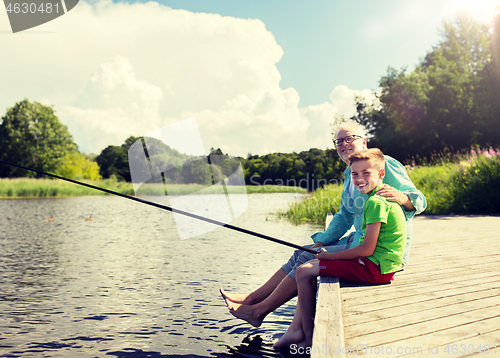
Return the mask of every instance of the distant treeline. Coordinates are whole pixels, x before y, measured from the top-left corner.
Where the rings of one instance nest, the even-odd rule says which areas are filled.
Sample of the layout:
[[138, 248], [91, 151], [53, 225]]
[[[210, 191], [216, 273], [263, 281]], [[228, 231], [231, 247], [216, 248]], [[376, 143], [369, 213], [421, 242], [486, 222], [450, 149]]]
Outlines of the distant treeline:
[[304, 151], [299, 153], [277, 153], [265, 155], [260, 157], [257, 155], [248, 155], [247, 159], [242, 161], [245, 171], [245, 180], [248, 185], [260, 185], [271, 184], [287, 186], [298, 186], [312, 191], [328, 184], [336, 183], [343, 179], [343, 172], [346, 167], [345, 163], [341, 160], [334, 149], [321, 150], [313, 148], [308, 151]]
[[233, 158], [224, 154], [219, 150], [212, 150], [209, 156], [190, 156], [181, 153], [157, 139], [148, 137], [135, 137], [131, 136], [120, 146], [107, 146], [95, 159], [100, 168], [100, 173], [103, 178], [115, 177], [119, 180], [130, 182], [132, 178], [130, 166], [136, 176], [151, 183], [164, 182], [168, 184], [197, 184], [208, 185], [219, 182], [223, 179], [228, 178], [237, 171], [240, 165], [240, 158]]
[[[137, 163], [133, 170], [145, 173], [146, 178], [150, 173], [158, 173], [163, 172], [164, 180], [170, 184], [193, 183], [207, 185], [218, 182], [236, 172], [241, 164], [246, 185], [274, 185], [302, 187], [311, 191], [321, 186], [341, 180], [345, 165], [339, 158], [334, 149], [327, 150], [313, 149], [299, 153], [275, 153], [262, 156], [254, 155], [248, 155], [246, 159], [241, 157], [232, 157], [218, 149], [212, 149], [210, 154], [206, 157], [196, 157], [183, 154], [154, 138], [129, 137], [122, 146], [107, 146], [95, 160], [99, 165], [102, 178], [116, 177], [120, 180], [132, 181], [129, 163]], [[140, 159], [134, 160], [142, 155], [141, 151], [147, 152], [151, 168], [136, 168], [142, 163]], [[138, 150], [130, 150], [132, 144], [139, 140], [144, 144]], [[158, 175], [149, 182], [157, 182], [161, 180]]]
[[[72, 179], [88, 179], [92, 180], [107, 179], [130, 182], [135, 178], [139, 178], [141, 182], [175, 184], [193, 184], [210, 185], [226, 178], [229, 185], [243, 185], [242, 181], [236, 180], [244, 175], [246, 185], [265, 185], [296, 186], [312, 190], [341, 179], [345, 165], [339, 159], [334, 150], [325, 150], [313, 149], [299, 153], [284, 154], [280, 153], [270, 154], [262, 156], [250, 155], [246, 158], [232, 157], [218, 149], [212, 149], [208, 156], [191, 156], [181, 153], [155, 138], [130, 136], [121, 146], [109, 145], [98, 155], [86, 155], [79, 152], [67, 127], [60, 122], [51, 107], [25, 99], [8, 110], [0, 125], [0, 159]], [[43, 175], [0, 163], [0, 178], [31, 177], [43, 177]], [[242, 171], [239, 175], [231, 176], [239, 170], [240, 166]]]

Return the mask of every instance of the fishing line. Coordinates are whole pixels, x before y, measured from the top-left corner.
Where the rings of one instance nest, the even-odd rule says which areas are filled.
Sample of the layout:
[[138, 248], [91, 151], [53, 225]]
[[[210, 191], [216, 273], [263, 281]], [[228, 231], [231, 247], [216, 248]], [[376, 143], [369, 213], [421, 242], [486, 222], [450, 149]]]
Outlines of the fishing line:
[[114, 191], [78, 181], [60, 176], [35, 169], [8, 162], [0, 159], [0, 163], [1, 163], [17, 167], [23, 169], [70, 182], [75, 184], [84, 186], [132, 200], [145, 204], [169, 211], [180, 214], [216, 225], [254, 236], [277, 243], [315, 254], [320, 252], [306, 247], [305, 247], [285, 241], [262, 234], [215, 220], [184, 211], [179, 209], [175, 209], [168, 206], [148, 201], [135, 197], [120, 193]]

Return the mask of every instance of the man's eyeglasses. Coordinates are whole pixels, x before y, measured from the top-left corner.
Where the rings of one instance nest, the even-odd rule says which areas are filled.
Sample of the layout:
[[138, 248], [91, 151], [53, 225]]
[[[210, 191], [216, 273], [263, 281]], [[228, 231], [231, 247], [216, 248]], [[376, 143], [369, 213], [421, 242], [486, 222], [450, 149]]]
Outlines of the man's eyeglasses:
[[350, 144], [351, 143], [355, 140], [359, 138], [362, 138], [362, 136], [356, 135], [350, 135], [344, 138], [340, 138], [335, 140], [333, 140], [333, 142], [336, 148], [340, 146], [345, 142], [346, 144]]

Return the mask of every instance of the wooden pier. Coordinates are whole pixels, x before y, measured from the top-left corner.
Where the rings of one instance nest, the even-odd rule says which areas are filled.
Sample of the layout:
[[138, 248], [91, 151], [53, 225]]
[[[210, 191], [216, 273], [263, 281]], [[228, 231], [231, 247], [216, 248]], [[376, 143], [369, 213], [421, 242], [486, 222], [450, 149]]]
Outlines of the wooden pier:
[[500, 217], [472, 216], [418, 216], [413, 221], [413, 235], [409, 266], [395, 275], [395, 279], [390, 285], [366, 286], [321, 282], [316, 315], [314, 338], [311, 357], [348, 357], [353, 356], [384, 357], [425, 356], [443, 357], [488, 356], [500, 356]]

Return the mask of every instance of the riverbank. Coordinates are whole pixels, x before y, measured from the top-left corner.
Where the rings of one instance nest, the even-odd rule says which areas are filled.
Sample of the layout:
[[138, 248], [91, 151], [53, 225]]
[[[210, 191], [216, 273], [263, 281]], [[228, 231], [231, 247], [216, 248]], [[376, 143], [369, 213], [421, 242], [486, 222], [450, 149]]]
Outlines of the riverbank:
[[[5, 178], [0, 180], [0, 199], [33, 198], [55, 198], [85, 196], [98, 195], [109, 195], [100, 191], [60, 180], [48, 179], [22, 178], [15, 178], [11, 179]], [[216, 186], [208, 187], [196, 184], [169, 184], [167, 190], [169, 195], [185, 195], [203, 190], [200, 194], [223, 194], [224, 192], [221, 186]], [[135, 196], [134, 188], [132, 183], [120, 182], [109, 179], [96, 181], [85, 180], [85, 183], [127, 195]], [[258, 185], [256, 186], [246, 186], [246, 193], [307, 193], [306, 189], [301, 188], [276, 185]], [[158, 193], [163, 193], [163, 187], [154, 184], [151, 184], [141, 187], [141, 195], [158, 195]], [[226, 186], [228, 193], [245, 193], [245, 188], [241, 186]]]
[[[424, 214], [471, 214], [496, 215], [500, 214], [500, 152], [491, 151], [480, 152], [472, 151], [470, 155], [451, 160], [444, 158], [432, 165], [418, 166], [411, 165], [407, 166], [408, 175], [418, 190], [422, 192], [427, 200], [427, 207]], [[313, 193], [305, 197], [302, 201], [291, 204], [289, 208], [277, 212], [278, 217], [288, 219], [295, 224], [308, 223], [323, 223], [328, 212], [336, 213], [340, 207], [340, 198], [343, 186], [340, 182], [317, 190]]]

